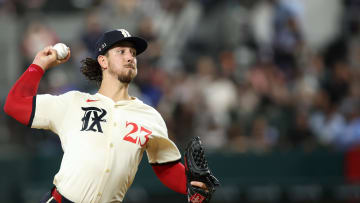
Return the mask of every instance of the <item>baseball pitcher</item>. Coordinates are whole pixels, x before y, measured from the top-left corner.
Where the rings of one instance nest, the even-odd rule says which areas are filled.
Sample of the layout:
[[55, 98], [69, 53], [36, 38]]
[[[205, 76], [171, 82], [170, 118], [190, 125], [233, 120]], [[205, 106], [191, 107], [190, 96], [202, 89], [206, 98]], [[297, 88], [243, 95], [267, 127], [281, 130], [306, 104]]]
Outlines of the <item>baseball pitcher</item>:
[[53, 180], [54, 187], [46, 194], [41, 202], [51, 203], [82, 202], [86, 203], [115, 202], [122, 202], [126, 192], [132, 183], [145, 150], [156, 175], [164, 185], [177, 192], [188, 195], [188, 202], [208, 202], [218, 182], [208, 169], [203, 156], [197, 156], [201, 144], [191, 144], [187, 150], [185, 167], [180, 161], [182, 157], [177, 147], [168, 137], [165, 122], [159, 113], [154, 109], [128, 93], [129, 85], [137, 74], [137, 56], [146, 50], [147, 42], [139, 37], [133, 37], [124, 29], [107, 31], [101, 36], [96, 45], [96, 58], [86, 58], [82, 62], [81, 72], [90, 80], [96, 81], [100, 86], [96, 95], [77, 91], [71, 91], [58, 96], [46, 94], [37, 96], [37, 91], [40, 80], [48, 69], [66, 62], [70, 57], [70, 51], [65, 59], [58, 59], [56, 50], [49, 46], [38, 52], [33, 62], [13, 86], [8, 95], [4, 108], [5, 112], [21, 123], [32, 128], [45, 129], [52, 131], [59, 136], [64, 153], [60, 168]]

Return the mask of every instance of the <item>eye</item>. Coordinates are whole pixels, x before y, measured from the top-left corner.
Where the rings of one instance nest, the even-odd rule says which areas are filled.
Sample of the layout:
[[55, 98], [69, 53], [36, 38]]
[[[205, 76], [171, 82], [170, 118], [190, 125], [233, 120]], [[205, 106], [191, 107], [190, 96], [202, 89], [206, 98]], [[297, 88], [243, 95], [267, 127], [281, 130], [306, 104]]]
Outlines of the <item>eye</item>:
[[118, 48], [117, 53], [124, 54], [125, 52], [126, 51], [122, 49], [119, 49]]
[[131, 52], [132, 56], [134, 56], [135, 58], [136, 54], [136, 50], [132, 50]]

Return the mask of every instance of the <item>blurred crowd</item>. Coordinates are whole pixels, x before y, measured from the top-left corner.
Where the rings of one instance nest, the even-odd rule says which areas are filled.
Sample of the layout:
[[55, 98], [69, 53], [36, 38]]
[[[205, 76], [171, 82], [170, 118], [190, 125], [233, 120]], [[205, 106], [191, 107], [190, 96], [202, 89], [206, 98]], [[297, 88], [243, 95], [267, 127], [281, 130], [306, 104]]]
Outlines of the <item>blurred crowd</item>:
[[[70, 0], [66, 3], [70, 12], [82, 12], [84, 17], [83, 27], [69, 31], [74, 33], [73, 41], [68, 42], [71, 49], [72, 58], [67, 68], [60, 67], [49, 71], [42, 80], [39, 91], [43, 93], [59, 94], [71, 90], [77, 90], [95, 93], [97, 87], [84, 79], [79, 70], [81, 59], [93, 56], [94, 44], [102, 32], [111, 29], [124, 28], [134, 35], [138, 35], [149, 41], [148, 51], [138, 57], [138, 75], [131, 87], [131, 94], [138, 97], [146, 103], [156, 108], [162, 115], [167, 124], [169, 135], [182, 149], [190, 137], [199, 135], [209, 151], [215, 151], [264, 153], [276, 150], [285, 150], [298, 149], [310, 151], [322, 148], [345, 151], [360, 143], [360, 3], [356, 0], [347, 0], [337, 1], [342, 11], [335, 23], [338, 32], [332, 38], [324, 39], [322, 44], [316, 46], [309, 40], [305, 31], [307, 10], [303, 0], [260, 0], [256, 1], [224, 0], [92, 0]], [[60, 41], [59, 36], [40, 18], [28, 19], [23, 33], [21, 43], [23, 71], [30, 64], [36, 52], [43, 47]], [[48, 136], [28, 136], [32, 134], [48, 135], [46, 132], [19, 127], [11, 118], [5, 117], [7, 129], [10, 135], [6, 142], [20, 144], [27, 148], [51, 148], [51, 144], [58, 144], [56, 140]], [[43, 17], [49, 10], [44, 9], [45, 5], [54, 10], [56, 5], [49, 6], [49, 1], [43, 0], [20, 1], [0, 0], [1, 15], [13, 15], [17, 18], [26, 18], [31, 13], [41, 13]], [[317, 16], [326, 15], [327, 8], [321, 7]], [[63, 5], [58, 7], [63, 9], [63, 16], [67, 11]], [[64, 1], [51, 1], [57, 5]]]

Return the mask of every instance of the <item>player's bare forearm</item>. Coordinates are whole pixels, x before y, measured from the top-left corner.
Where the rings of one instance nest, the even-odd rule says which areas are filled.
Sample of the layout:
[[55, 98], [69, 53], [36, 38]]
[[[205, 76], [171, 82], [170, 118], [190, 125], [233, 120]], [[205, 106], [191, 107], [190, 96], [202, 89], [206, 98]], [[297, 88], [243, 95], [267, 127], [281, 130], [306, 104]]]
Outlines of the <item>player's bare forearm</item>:
[[66, 58], [62, 59], [57, 59], [57, 54], [56, 50], [51, 47], [53, 46], [49, 46], [45, 48], [37, 53], [33, 61], [33, 64], [35, 64], [39, 66], [45, 71], [50, 68], [61, 64], [67, 62], [71, 56], [70, 51]]

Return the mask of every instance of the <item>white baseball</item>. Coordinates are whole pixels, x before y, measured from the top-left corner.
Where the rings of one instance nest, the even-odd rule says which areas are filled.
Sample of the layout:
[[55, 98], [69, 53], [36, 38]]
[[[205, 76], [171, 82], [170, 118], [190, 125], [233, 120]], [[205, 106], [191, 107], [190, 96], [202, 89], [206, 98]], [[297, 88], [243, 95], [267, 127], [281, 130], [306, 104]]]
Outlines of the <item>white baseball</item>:
[[62, 59], [66, 58], [69, 53], [69, 47], [68, 47], [63, 43], [59, 43], [55, 44], [52, 48], [56, 50], [57, 54], [57, 59]]

